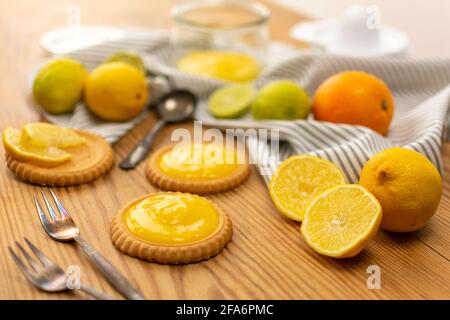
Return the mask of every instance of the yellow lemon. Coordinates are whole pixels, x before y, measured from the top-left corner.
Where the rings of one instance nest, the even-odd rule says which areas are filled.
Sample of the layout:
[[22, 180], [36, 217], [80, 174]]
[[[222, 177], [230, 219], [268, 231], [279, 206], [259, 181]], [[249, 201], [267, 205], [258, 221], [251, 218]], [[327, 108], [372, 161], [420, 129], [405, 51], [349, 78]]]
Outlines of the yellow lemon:
[[93, 70], [86, 81], [85, 96], [86, 103], [90, 110], [102, 119], [113, 121], [123, 121], [128, 120], [136, 116], [142, 112], [148, 100], [148, 91], [145, 78], [140, 71], [126, 63], [122, 62], [113, 62], [103, 64]]
[[241, 82], [242, 81], [250, 81], [256, 79], [259, 74], [259, 66], [256, 60], [247, 54], [235, 52], [209, 51], [196, 51], [187, 54], [177, 62], [177, 68], [184, 72], [202, 76], [210, 77], [224, 80]]
[[438, 171], [428, 159], [419, 153], [405, 148], [391, 148], [382, 151], [370, 159], [365, 165], [361, 173], [359, 182], [378, 199], [383, 209], [383, 218], [381, 224], [382, 229], [395, 232], [407, 232], [414, 231], [424, 226], [436, 211], [443, 191], [442, 179]]
[[332, 257], [339, 258], [347, 258], [352, 257], [361, 252], [375, 235], [379, 227], [382, 217], [382, 210], [380, 204], [372, 194], [362, 187], [358, 185], [340, 185], [327, 190], [313, 200], [306, 211], [301, 227], [301, 232], [307, 244], [318, 253]]
[[46, 148], [50, 147], [67, 148], [74, 147], [85, 143], [85, 138], [76, 133], [74, 130], [57, 126], [49, 123], [38, 122], [36, 123], [29, 123], [24, 126], [21, 133], [20, 142], [22, 146], [30, 148]]
[[298, 221], [302, 221], [308, 206], [313, 198], [328, 188], [345, 183], [345, 178], [339, 168], [329, 161], [312, 156], [306, 155], [297, 155], [289, 158], [282, 163], [276, 170], [269, 184], [269, 191], [272, 199], [278, 210], [289, 218]]
[[55, 58], [41, 68], [35, 78], [33, 86], [33, 94], [36, 102], [42, 106], [47, 112], [57, 114], [69, 112], [73, 110], [77, 102], [81, 100], [84, 84], [88, 73], [81, 63], [75, 60], [68, 58]]
[[70, 153], [56, 147], [52, 146], [41, 148], [37, 147], [33, 148], [23, 146], [20, 142], [21, 138], [21, 133], [19, 130], [11, 128], [6, 128], [3, 132], [3, 144], [6, 151], [10, 156], [18, 160], [27, 162], [42, 166], [46, 166], [50, 167], [59, 165], [69, 161], [72, 157]]

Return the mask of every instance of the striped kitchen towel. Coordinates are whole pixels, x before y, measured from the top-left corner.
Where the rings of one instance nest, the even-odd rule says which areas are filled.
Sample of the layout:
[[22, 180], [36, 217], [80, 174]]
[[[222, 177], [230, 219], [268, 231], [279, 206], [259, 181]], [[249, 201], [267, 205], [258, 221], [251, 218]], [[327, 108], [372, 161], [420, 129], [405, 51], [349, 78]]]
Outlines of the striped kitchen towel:
[[[450, 101], [450, 59], [404, 60], [369, 59], [340, 57], [311, 52], [298, 52], [286, 46], [271, 45], [268, 56], [268, 66], [261, 77], [255, 83], [256, 88], [276, 79], [291, 79], [305, 88], [311, 96], [323, 80], [338, 72], [346, 70], [362, 70], [373, 74], [385, 81], [393, 93], [396, 106], [393, 122], [387, 136], [382, 136], [365, 127], [318, 122], [312, 119], [292, 121], [255, 121], [249, 116], [236, 120], [221, 120], [212, 118], [206, 111], [206, 100], [209, 94], [224, 82], [216, 80], [184, 74], [174, 67], [176, 54], [169, 44], [167, 34], [162, 32], [128, 33], [126, 38], [106, 43], [71, 53], [70, 56], [80, 60], [90, 69], [101, 62], [111, 53], [122, 50], [134, 50], [141, 53], [148, 68], [169, 76], [177, 87], [190, 89], [200, 97], [200, 102], [194, 117], [205, 125], [222, 129], [235, 128], [258, 128], [280, 131], [279, 159], [271, 154], [270, 142], [254, 137], [247, 139], [249, 153], [253, 160], [257, 159], [257, 165], [267, 182], [280, 161], [291, 155], [307, 153], [332, 161], [342, 169], [350, 182], [358, 181], [359, 172], [366, 161], [382, 149], [394, 146], [401, 146], [418, 151], [430, 159], [442, 173], [441, 147], [446, 134], [447, 117]], [[145, 112], [138, 118], [126, 123], [110, 123], [99, 120], [89, 113], [81, 104], [72, 115], [55, 116], [43, 114], [48, 120], [64, 126], [78, 127], [99, 133], [112, 143], [116, 141], [145, 116]], [[157, 86], [151, 81], [153, 93], [162, 92], [167, 88], [161, 83]]]

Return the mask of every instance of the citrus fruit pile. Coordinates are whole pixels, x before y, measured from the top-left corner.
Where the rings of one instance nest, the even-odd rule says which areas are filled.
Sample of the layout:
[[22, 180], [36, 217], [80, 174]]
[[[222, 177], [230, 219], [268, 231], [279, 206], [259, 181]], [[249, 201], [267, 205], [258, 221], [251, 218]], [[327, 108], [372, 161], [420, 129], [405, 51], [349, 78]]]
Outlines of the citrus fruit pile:
[[3, 143], [6, 150], [13, 158], [23, 161], [42, 166], [50, 167], [59, 165], [69, 161], [72, 157], [71, 153], [66, 150], [83, 144], [85, 143], [85, 139], [73, 130], [46, 123], [31, 123], [24, 126], [21, 131], [13, 128], [6, 128], [3, 132]]
[[258, 120], [269, 119], [285, 120], [306, 119], [310, 112], [311, 106], [308, 95], [304, 89], [292, 81], [288, 80], [277, 80], [269, 83], [256, 93], [255, 89], [251, 84], [245, 83], [236, 83], [223, 86], [212, 93], [208, 101], [208, 110], [215, 118], [236, 118], [242, 116], [251, 108], [253, 118]]
[[387, 231], [402, 232], [414, 231], [424, 226], [436, 211], [442, 192], [442, 180], [437, 170], [427, 158], [412, 150], [401, 148], [391, 148], [383, 151], [371, 158], [363, 167], [359, 184], [345, 184], [345, 179], [339, 168], [329, 161], [307, 155], [294, 156], [286, 160], [276, 169], [269, 184], [269, 190], [272, 200], [279, 212], [291, 219], [302, 222], [300, 230], [307, 244], [317, 252], [334, 258], [346, 258], [358, 255], [375, 235], [379, 227]]
[[141, 113], [148, 101], [148, 91], [145, 76], [145, 68], [141, 58], [137, 54], [129, 52], [118, 52], [107, 58], [104, 63], [99, 66], [89, 74], [80, 62], [70, 58], [55, 58], [42, 67], [35, 78], [33, 86], [33, 92], [35, 100], [46, 111], [53, 114], [58, 114], [72, 112], [78, 102], [84, 99], [88, 108], [101, 119], [112, 121], [123, 121], [131, 119]]
[[249, 88], [251, 84], [238, 84], [226, 85], [211, 94], [208, 104], [209, 113], [218, 118], [236, 118], [245, 114], [247, 110], [251, 109], [253, 118], [257, 120], [287, 120], [306, 119], [312, 109], [315, 120], [365, 126], [382, 135], [387, 134], [393, 117], [394, 107], [393, 97], [387, 85], [380, 79], [368, 73], [359, 71], [345, 71], [336, 74], [323, 81], [317, 89], [311, 105], [307, 91], [295, 82], [288, 80], [278, 80], [270, 82], [255, 95], [253, 90]]

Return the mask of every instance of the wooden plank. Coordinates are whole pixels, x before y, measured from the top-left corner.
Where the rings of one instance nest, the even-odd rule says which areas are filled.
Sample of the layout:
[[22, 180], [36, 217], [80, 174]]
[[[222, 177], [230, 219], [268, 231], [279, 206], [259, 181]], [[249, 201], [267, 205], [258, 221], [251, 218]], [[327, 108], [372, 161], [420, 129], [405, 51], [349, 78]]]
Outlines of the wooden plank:
[[[138, 196], [155, 191], [145, 178], [143, 163], [135, 170], [128, 173], [115, 168], [109, 174], [89, 185], [57, 189], [56, 191], [80, 226], [83, 236], [104, 254], [144, 292], [147, 298], [170, 299], [272, 298], [276, 299], [389, 298], [448, 298], [450, 289], [449, 236], [450, 180], [446, 178], [444, 195], [440, 208], [428, 226], [419, 232], [403, 235], [380, 232], [363, 253], [356, 258], [340, 261], [320, 256], [307, 247], [300, 236], [297, 223], [289, 221], [276, 212], [262, 180], [254, 169], [246, 184], [236, 190], [209, 197], [227, 209], [233, 219], [235, 234], [232, 242], [219, 256], [204, 262], [183, 266], [168, 266], [143, 262], [123, 255], [112, 246], [109, 235], [109, 222], [122, 204]], [[44, 56], [38, 45], [39, 36], [46, 30], [63, 25], [66, 19], [66, 8], [72, 1], [27, 1], [0, 1], [0, 96], [0, 128], [7, 126], [20, 126], [27, 122], [38, 120], [38, 116], [27, 104], [27, 76], [30, 69]], [[71, 245], [52, 241], [42, 231], [31, 201], [32, 194], [41, 188], [17, 181], [6, 168], [4, 161], [0, 162], [0, 299], [62, 299], [75, 297], [68, 294], [49, 294], [40, 292], [29, 285], [18, 271], [7, 253], [7, 247], [26, 235], [62, 266], [77, 265], [82, 269], [82, 281], [113, 294], [112, 289], [77, 248]], [[168, 10], [173, 1], [83, 1], [77, 1], [81, 8], [81, 21], [85, 24], [107, 24], [131, 27], [168, 27], [170, 20]], [[271, 28], [274, 39], [292, 42], [287, 35], [288, 27], [304, 17], [268, 3], [273, 13]], [[131, 147], [156, 120], [151, 115], [115, 146], [116, 160], [122, 159]], [[380, 290], [369, 290], [366, 285], [367, 276], [366, 269], [373, 263], [381, 268], [382, 281]], [[156, 148], [169, 142], [171, 130], [176, 127], [172, 126], [165, 129], [156, 142]], [[450, 171], [450, 144], [444, 147], [444, 163], [448, 178]], [[81, 293], [76, 298], [86, 298]]]

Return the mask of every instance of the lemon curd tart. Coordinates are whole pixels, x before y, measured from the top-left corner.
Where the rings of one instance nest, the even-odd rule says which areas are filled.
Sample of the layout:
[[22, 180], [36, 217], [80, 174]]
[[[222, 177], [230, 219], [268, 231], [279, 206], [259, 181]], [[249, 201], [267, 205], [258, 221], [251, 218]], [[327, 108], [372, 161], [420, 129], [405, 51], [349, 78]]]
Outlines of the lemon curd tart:
[[56, 186], [70, 186], [90, 182], [103, 175], [112, 167], [114, 159], [111, 147], [103, 138], [95, 134], [81, 130], [64, 128], [52, 124], [39, 122], [25, 125], [21, 130], [6, 128], [3, 133], [3, 143], [7, 166], [20, 180], [41, 185]]
[[243, 183], [248, 176], [250, 170], [249, 166], [234, 148], [228, 148], [214, 144], [189, 144], [164, 147], [154, 153], [149, 159], [146, 172], [150, 183], [161, 189], [168, 191], [174, 191], [189, 192], [199, 194], [209, 194], [216, 193], [228, 190], [238, 186]]
[[114, 218], [111, 225], [111, 233], [112, 241], [118, 250], [130, 256], [153, 262], [169, 264], [181, 264], [205, 260], [217, 254], [228, 244], [232, 236], [232, 226], [230, 218], [223, 210], [210, 200], [194, 194], [165, 192], [146, 195], [132, 201], [122, 208]]

